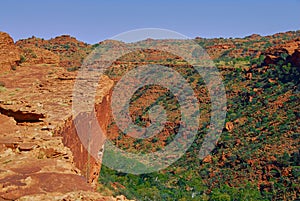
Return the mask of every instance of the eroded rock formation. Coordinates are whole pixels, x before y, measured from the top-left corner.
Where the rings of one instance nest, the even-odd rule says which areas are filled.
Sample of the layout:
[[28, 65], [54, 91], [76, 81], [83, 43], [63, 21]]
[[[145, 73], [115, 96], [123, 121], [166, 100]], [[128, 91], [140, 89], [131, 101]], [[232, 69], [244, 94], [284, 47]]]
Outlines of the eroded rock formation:
[[0, 33], [0, 72], [7, 71], [5, 70], [10, 70], [13, 66], [17, 66], [20, 60], [20, 50], [14, 45], [14, 41], [13, 40], [7, 33], [1, 32]]
[[[91, 183], [96, 185], [101, 165], [99, 161], [88, 154], [87, 150], [82, 145], [77, 135], [73, 124], [72, 107], [72, 99], [73, 87], [76, 76], [76, 72], [67, 72], [64, 68], [56, 67], [46, 68], [48, 67], [34, 66], [23, 66], [14, 71], [8, 70], [5, 75], [0, 75], [0, 81], [6, 86], [1, 89], [0, 108], [0, 157], [0, 199], [11, 200], [39, 200], [43, 199], [58, 200], [65, 198], [68, 200], [74, 200], [81, 197], [85, 200], [115, 200], [116, 198], [102, 196], [98, 193], [95, 193]], [[100, 82], [99, 91], [96, 101], [96, 110], [101, 110], [103, 115], [108, 107], [110, 89], [112, 86], [112, 81], [106, 77], [103, 77]], [[99, 117], [99, 123], [104, 130], [106, 126], [106, 120], [107, 116]]]
[[277, 45], [266, 50], [264, 54], [265, 56], [264, 63], [265, 65], [276, 64], [281, 60], [285, 60], [286, 58], [286, 62], [291, 63], [292, 66], [300, 67], [300, 38], [296, 38], [298, 39], [295, 39], [283, 44]]

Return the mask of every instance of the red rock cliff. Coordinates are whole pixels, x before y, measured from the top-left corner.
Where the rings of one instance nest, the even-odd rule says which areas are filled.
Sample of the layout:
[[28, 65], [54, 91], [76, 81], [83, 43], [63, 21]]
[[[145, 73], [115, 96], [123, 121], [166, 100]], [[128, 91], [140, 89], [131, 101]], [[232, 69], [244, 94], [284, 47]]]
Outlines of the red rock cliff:
[[16, 66], [20, 60], [20, 50], [14, 45], [14, 41], [13, 40], [7, 33], [1, 32], [0, 33], [0, 72], [8, 70], [13, 66]]

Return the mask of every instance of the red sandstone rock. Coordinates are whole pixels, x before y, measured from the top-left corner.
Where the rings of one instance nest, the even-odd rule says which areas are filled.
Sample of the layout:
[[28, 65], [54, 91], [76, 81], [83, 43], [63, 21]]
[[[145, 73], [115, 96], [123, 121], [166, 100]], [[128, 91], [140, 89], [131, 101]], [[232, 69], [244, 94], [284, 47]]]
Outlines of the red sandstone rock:
[[297, 47], [299, 48], [295, 50], [294, 53], [287, 58], [287, 62], [291, 63], [292, 65], [300, 68], [300, 45]]
[[300, 52], [300, 38], [297, 38], [297, 39], [289, 41], [289, 42], [282, 44], [277, 45], [268, 49], [264, 52], [265, 57], [264, 62], [265, 65], [276, 64], [281, 58], [285, 53], [287, 57], [287, 62], [289, 62], [294, 66], [300, 67], [300, 58], [299, 60]]
[[232, 122], [226, 122], [226, 123], [225, 127], [228, 132], [229, 130], [229, 132], [233, 130], [234, 126]]
[[55, 54], [50, 51], [40, 48], [36, 47], [33, 45], [26, 45], [24, 48], [24, 45], [21, 49], [22, 51], [22, 55], [25, 59], [25, 61], [21, 64], [24, 65], [41, 64], [45, 65], [48, 64], [57, 65], [60, 63], [60, 59], [58, 55]]
[[16, 66], [17, 66], [20, 60], [20, 51], [15, 45], [13, 40], [7, 33], [1, 32], [0, 33], [0, 72], [7, 71], [11, 69], [11, 67]]
[[[101, 165], [100, 161], [93, 159], [86, 151], [81, 152], [81, 142], [77, 137], [76, 133], [73, 128], [67, 129], [72, 123], [72, 95], [76, 72], [67, 72], [65, 69], [57, 67], [23, 66], [14, 71], [9, 71], [9, 76], [5, 75], [0, 75], [0, 81], [5, 83], [6, 90], [1, 92], [0, 109], [1, 110], [0, 119], [0, 199], [13, 200], [75, 200], [81, 197], [85, 200], [116, 200], [116, 198], [102, 196], [98, 193], [93, 192], [94, 190], [90, 183], [97, 184], [99, 174]], [[99, 110], [103, 110], [107, 108], [110, 90], [113, 82], [107, 78], [102, 78], [100, 85], [100, 89], [95, 100]], [[103, 121], [99, 119], [100, 125], [104, 128], [107, 121]], [[99, 144], [93, 144], [95, 151], [101, 148]]]
[[204, 163], [211, 163], [212, 161], [212, 156], [211, 155], [207, 155], [203, 160]]
[[68, 35], [63, 35], [53, 38], [55, 39], [46, 40], [34, 37], [17, 41], [16, 45], [21, 48], [23, 52], [28, 60], [28, 64], [56, 64], [63, 67], [80, 67], [84, 58], [92, 51], [92, 46], [80, 41], [75, 38]]

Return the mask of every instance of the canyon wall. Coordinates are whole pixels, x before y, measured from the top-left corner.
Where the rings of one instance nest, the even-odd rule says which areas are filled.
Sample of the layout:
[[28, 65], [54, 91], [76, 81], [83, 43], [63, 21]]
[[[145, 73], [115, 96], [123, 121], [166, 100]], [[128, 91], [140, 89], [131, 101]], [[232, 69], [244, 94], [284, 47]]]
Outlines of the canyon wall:
[[[102, 195], [95, 191], [101, 166], [100, 158], [96, 159], [89, 155], [79, 139], [74, 126], [74, 120], [85, 120], [91, 117], [87, 114], [82, 114], [74, 119], [72, 115], [72, 98], [77, 72], [68, 72], [65, 68], [53, 66], [45, 66], [30, 64], [19, 66], [15, 69], [0, 63], [1, 70], [5, 73], [0, 74], [0, 81], [1, 85], [0, 98], [0, 200], [75, 200], [79, 198], [83, 200], [116, 200], [117, 198]], [[105, 132], [109, 115], [110, 91], [113, 85], [113, 81], [106, 77], [101, 77], [99, 86], [100, 90], [95, 103], [95, 110], [97, 114], [97, 121]], [[100, 151], [105, 140], [98, 138], [91, 142], [90, 151]], [[80, 124], [83, 131], [85, 124]]]
[[[81, 113], [76, 118], [72, 117], [67, 120], [63, 128], [57, 131], [55, 135], [63, 136], [63, 144], [68, 147], [69, 147], [73, 154], [74, 160], [76, 167], [81, 170], [83, 175], [87, 178], [88, 182], [95, 186], [97, 185], [101, 167], [101, 163], [103, 148], [105, 141], [105, 136], [110, 116], [110, 99], [111, 95], [110, 92], [104, 95], [102, 101], [95, 105], [96, 114], [92, 113]], [[78, 134], [78, 130], [87, 134], [84, 136], [87, 140], [86, 144], [89, 146], [86, 146], [84, 140], [80, 139]], [[95, 129], [97, 124], [99, 124], [103, 132], [102, 134], [96, 133], [99, 132]], [[95, 155], [100, 156], [95, 159]], [[76, 122], [78, 124], [75, 126]], [[96, 117], [97, 119], [92, 118]], [[93, 155], [90, 153], [94, 153]]]

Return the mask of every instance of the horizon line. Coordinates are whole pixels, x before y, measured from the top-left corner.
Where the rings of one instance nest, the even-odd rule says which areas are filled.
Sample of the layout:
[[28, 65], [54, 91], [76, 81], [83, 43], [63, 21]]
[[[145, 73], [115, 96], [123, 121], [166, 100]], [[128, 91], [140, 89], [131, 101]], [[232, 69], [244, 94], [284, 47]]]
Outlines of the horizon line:
[[[278, 34], [283, 34], [291, 32], [298, 33], [296, 32], [300, 32], [300, 29], [296, 29], [298, 30], [288, 30], [270, 33], [268, 34], [262, 34], [253, 32], [250, 34], [245, 35], [241, 37], [242, 36], [229, 36], [231, 37], [220, 36], [216, 37], [212, 36], [211, 37], [201, 36], [188, 37], [187, 39], [196, 39], [198, 38], [210, 40], [211, 39], [243, 39], [249, 37], [253, 35], [258, 35], [262, 37], [266, 37], [271, 36]], [[10, 32], [0, 30], [0, 32], [3, 32], [9, 34], [10, 38], [11, 36], [15, 44], [17, 41], [26, 40], [32, 38], [36, 38], [40, 39], [49, 40], [64, 36], [68, 36], [69, 37], [74, 38], [78, 41], [91, 45], [97, 44], [107, 40], [113, 40], [115, 39], [111, 39], [117, 35], [104, 39], [100, 39], [98, 42], [94, 43], [90, 43], [83, 40], [70, 33], [65, 33], [56, 35], [53, 37], [47, 38], [46, 36], [45, 38], [38, 36], [33, 35], [26, 38], [16, 38], [9, 33]], [[162, 39], [177, 39], [175, 38], [153, 38], [149, 37], [142, 40], [151, 39], [157, 40]], [[115, 41], [119, 41], [117, 40], [115, 40]], [[123, 42], [125, 41], [120, 41]]]

